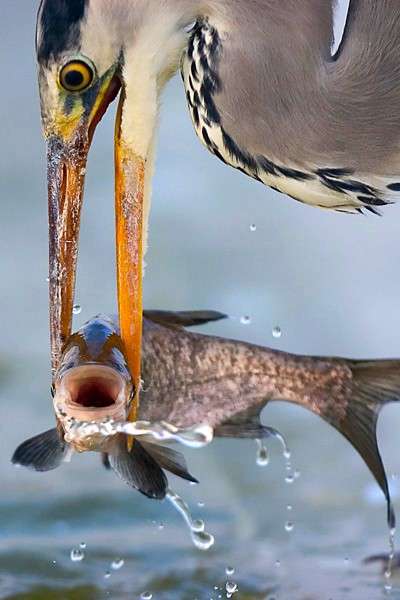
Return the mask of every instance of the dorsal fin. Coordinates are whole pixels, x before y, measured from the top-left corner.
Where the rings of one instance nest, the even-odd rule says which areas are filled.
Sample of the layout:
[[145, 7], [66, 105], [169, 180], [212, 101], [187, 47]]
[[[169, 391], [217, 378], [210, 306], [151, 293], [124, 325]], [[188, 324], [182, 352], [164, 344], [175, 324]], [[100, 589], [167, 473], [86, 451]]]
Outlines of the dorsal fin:
[[174, 311], [152, 310], [146, 310], [143, 312], [144, 317], [156, 323], [169, 327], [188, 327], [201, 325], [227, 318], [227, 315], [216, 311], [201, 310], [197, 311]]

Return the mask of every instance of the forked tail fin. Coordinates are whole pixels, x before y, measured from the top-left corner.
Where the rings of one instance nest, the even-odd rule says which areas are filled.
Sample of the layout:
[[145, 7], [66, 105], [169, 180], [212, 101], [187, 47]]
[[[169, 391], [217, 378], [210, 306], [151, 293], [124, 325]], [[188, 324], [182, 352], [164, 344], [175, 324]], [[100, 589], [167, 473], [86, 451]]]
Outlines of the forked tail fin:
[[339, 421], [330, 421], [351, 443], [365, 461], [383, 492], [387, 501], [387, 514], [388, 524], [391, 529], [395, 527], [395, 516], [391, 500], [386, 474], [378, 447], [376, 430], [379, 413], [385, 404], [400, 400], [400, 360], [379, 360], [377, 361], [348, 361], [353, 375], [353, 392], [346, 411], [346, 416]]

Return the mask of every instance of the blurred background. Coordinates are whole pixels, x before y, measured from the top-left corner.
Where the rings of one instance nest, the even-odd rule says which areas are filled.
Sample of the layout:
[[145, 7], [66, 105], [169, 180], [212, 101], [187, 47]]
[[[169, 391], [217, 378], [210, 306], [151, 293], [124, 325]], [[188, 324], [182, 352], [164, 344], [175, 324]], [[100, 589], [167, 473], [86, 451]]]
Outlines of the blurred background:
[[[9, 459], [18, 442], [53, 425], [50, 391], [47, 297], [47, 208], [45, 178], [45, 149], [41, 135], [34, 53], [34, 33], [37, 2], [2, 0], [0, 48], [2, 91], [0, 98], [1, 147], [0, 152], [0, 268], [1, 272], [0, 407], [0, 598], [138, 598], [147, 589], [155, 599], [204, 599], [225, 597], [226, 567], [236, 568], [228, 578], [238, 584], [237, 598], [301, 599], [380, 598], [384, 584], [378, 570], [361, 565], [366, 555], [388, 549], [384, 501], [365, 466], [346, 441], [316, 417], [298, 408], [279, 403], [265, 409], [264, 422], [279, 429], [287, 438], [299, 476], [292, 485], [285, 484], [285, 467], [279, 446], [271, 442], [271, 460], [268, 468], [257, 467], [254, 441], [219, 441], [203, 451], [187, 451], [188, 460], [201, 485], [194, 488], [176, 480], [172, 483], [216, 537], [215, 547], [206, 554], [195, 549], [180, 518], [167, 503], [153, 503], [134, 493], [101, 468], [98, 455], [77, 456], [58, 471], [42, 474], [13, 469]], [[308, 208], [270, 190], [221, 164], [200, 145], [192, 129], [179, 77], [169, 84], [163, 100], [145, 285], [145, 307], [165, 309], [217, 309], [228, 313], [232, 318], [203, 330], [302, 354], [338, 355], [363, 358], [400, 356], [399, 205], [385, 208], [383, 217], [349, 216]], [[97, 131], [88, 167], [76, 300], [83, 310], [74, 318], [77, 326], [99, 311], [115, 310], [113, 194], [113, 111], [109, 112]], [[379, 422], [380, 442], [393, 492], [397, 496], [400, 461], [398, 454], [399, 408], [386, 407]], [[71, 548], [86, 543], [85, 560], [76, 564], [70, 560]], [[116, 572], [109, 566], [116, 557], [124, 558], [125, 565]], [[278, 325], [283, 333], [278, 340], [272, 333]], [[339, 15], [343, 22], [346, 6], [342, 2]], [[286, 531], [286, 521], [294, 522], [293, 531]]]

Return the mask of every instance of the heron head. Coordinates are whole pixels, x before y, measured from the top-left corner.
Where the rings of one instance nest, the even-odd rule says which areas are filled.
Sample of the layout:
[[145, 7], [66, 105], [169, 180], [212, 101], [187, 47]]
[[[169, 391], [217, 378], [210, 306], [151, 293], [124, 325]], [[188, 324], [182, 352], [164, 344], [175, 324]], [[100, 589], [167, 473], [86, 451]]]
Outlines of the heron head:
[[48, 146], [48, 176], [50, 263], [50, 311], [53, 372], [57, 367], [63, 344], [71, 332], [71, 327], [80, 215], [87, 155], [96, 126], [112, 101], [120, 94], [115, 135], [115, 187], [118, 299], [121, 336], [125, 344], [128, 361], [134, 376], [140, 370], [141, 302], [142, 256], [148, 212], [149, 175], [151, 171], [153, 141], [157, 120], [160, 90], [178, 67], [188, 34], [187, 25], [195, 19], [195, 1], [178, 0], [175, 4], [159, 0], [42, 0], [38, 15], [37, 38], [37, 54], [43, 127]]

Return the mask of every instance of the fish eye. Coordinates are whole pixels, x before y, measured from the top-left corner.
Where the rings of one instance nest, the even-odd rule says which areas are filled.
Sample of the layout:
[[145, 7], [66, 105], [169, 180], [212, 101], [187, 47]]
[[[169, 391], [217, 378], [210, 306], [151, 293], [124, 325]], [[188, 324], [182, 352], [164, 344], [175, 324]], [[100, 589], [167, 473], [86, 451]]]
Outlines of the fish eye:
[[88, 63], [82, 60], [72, 60], [65, 64], [61, 69], [59, 75], [59, 80], [61, 87], [70, 92], [80, 92], [86, 90], [92, 83], [95, 75], [94, 70]]

